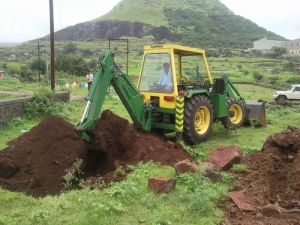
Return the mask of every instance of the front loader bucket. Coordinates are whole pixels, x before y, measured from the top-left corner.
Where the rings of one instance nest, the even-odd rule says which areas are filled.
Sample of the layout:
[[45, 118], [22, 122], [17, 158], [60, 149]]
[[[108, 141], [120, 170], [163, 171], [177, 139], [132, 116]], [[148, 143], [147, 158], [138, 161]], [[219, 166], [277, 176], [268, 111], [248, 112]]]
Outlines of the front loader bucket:
[[265, 103], [261, 102], [246, 102], [246, 108], [247, 118], [249, 121], [253, 121], [258, 122], [258, 124], [264, 127], [266, 126], [266, 118], [265, 107]]

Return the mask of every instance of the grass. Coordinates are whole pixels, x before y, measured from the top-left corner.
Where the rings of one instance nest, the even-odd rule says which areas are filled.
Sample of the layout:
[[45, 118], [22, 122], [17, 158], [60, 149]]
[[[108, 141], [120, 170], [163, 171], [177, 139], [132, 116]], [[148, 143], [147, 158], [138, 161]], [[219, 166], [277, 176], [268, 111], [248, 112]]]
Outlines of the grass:
[[169, 194], [157, 195], [147, 189], [147, 178], [159, 175], [171, 177], [175, 177], [175, 172], [173, 168], [165, 166], [161, 166], [151, 163], [138, 165], [125, 181], [113, 184], [112, 186], [102, 191], [85, 189], [64, 193], [59, 196], [36, 199], [26, 196], [20, 193], [16, 193], [0, 190], [1, 201], [0, 210], [0, 224], [40, 224], [44, 225], [49, 224], [87, 224], [89, 225], [98, 224], [181, 224], [185, 225], [196, 224], [201, 225], [218, 224], [222, 218], [222, 211], [216, 210], [217, 202], [225, 196], [228, 190], [229, 183], [224, 179], [217, 183], [213, 183], [207, 179], [198, 174], [187, 174], [179, 177], [175, 190]]
[[[222, 213], [217, 207], [219, 201], [225, 197], [231, 185], [231, 178], [224, 173], [220, 182], [213, 183], [199, 174], [189, 174], [178, 177], [175, 191], [169, 194], [157, 195], [147, 189], [147, 178], [157, 175], [175, 177], [175, 172], [173, 168], [166, 166], [162, 166], [151, 163], [137, 165], [126, 180], [120, 183], [116, 183], [103, 191], [86, 189], [69, 191], [58, 196], [49, 196], [44, 198], [36, 199], [20, 193], [15, 193], [0, 189], [0, 224], [110, 224], [185, 224], [189, 225], [194, 224], [200, 225], [219, 224], [223, 217]], [[196, 146], [187, 146], [188, 150], [199, 160], [204, 159], [211, 150], [219, 145], [240, 144], [243, 150], [249, 152], [259, 149], [266, 138], [270, 133], [277, 132], [289, 125], [300, 125], [298, 121], [300, 114], [299, 108], [285, 108], [273, 107], [268, 109], [268, 128], [242, 128], [236, 131], [230, 131], [226, 130], [218, 124], [214, 125], [213, 133], [210, 139], [206, 142]], [[22, 130], [29, 129], [41, 119], [33, 119], [23, 118], [14, 120], [6, 128], [2, 128], [0, 132], [0, 142], [2, 148], [5, 142], [20, 135]], [[84, 107], [83, 100], [69, 103], [60, 103], [61, 111], [59, 115], [64, 117], [74, 124], [78, 122]], [[122, 117], [129, 118], [128, 114], [116, 96], [109, 95], [103, 109], [109, 108]], [[238, 171], [244, 171], [243, 166], [236, 166]]]
[[267, 127], [243, 127], [237, 130], [228, 130], [224, 129], [220, 123], [214, 123], [213, 129], [211, 137], [205, 142], [198, 145], [192, 146], [186, 146], [193, 155], [197, 158], [201, 159], [205, 159], [210, 152], [221, 145], [225, 146], [228, 145], [239, 145], [243, 151], [248, 152], [256, 151], [261, 149], [264, 142], [269, 135], [273, 133], [279, 132], [285, 129], [289, 126], [293, 126], [300, 127], [300, 106], [290, 107], [273, 106], [269, 105], [271, 106], [267, 106], [266, 112], [267, 120]]
[[235, 172], [240, 173], [246, 173], [247, 171], [247, 166], [244, 164], [235, 164], [232, 166], [232, 170]]
[[[223, 199], [231, 185], [231, 179], [227, 174], [223, 174], [220, 182], [214, 183], [204, 178], [199, 174], [189, 174], [178, 177], [175, 191], [167, 195], [157, 195], [147, 189], [147, 178], [152, 176], [163, 175], [172, 177], [176, 176], [173, 168], [150, 163], [137, 165], [126, 180], [120, 183], [116, 183], [103, 191], [86, 189], [69, 191], [58, 196], [50, 196], [38, 199], [33, 198], [20, 193], [16, 193], [0, 189], [0, 224], [114, 224], [201, 224], [199, 225], [219, 224], [222, 219], [222, 213], [217, 207], [219, 201]], [[224, 129], [220, 123], [214, 123], [212, 135], [207, 142], [192, 146], [186, 146], [187, 150], [199, 161], [205, 159], [211, 150], [222, 145], [228, 145], [239, 144], [244, 152], [250, 152], [259, 150], [268, 136], [273, 133], [284, 129], [289, 125], [300, 126], [300, 106], [286, 107], [268, 105], [266, 110], [267, 114], [267, 128], [246, 127], [233, 131]], [[0, 129], [0, 149], [4, 148], [7, 142], [17, 137], [37, 124], [42, 119], [25, 117], [15, 119], [6, 126]], [[85, 101], [76, 101], [68, 103], [58, 103], [57, 115], [64, 118], [75, 125], [79, 121], [85, 105]], [[243, 84], [237, 85], [243, 96], [247, 99], [262, 99], [272, 101], [272, 89]], [[106, 98], [103, 109], [109, 109], [122, 117], [130, 120], [129, 115], [117, 96], [112, 92]], [[222, 65], [234, 74], [240, 69], [236, 66], [243, 61], [232, 62], [214, 58], [210, 60], [216, 60], [215, 65], [222, 68]], [[0, 88], [15, 90], [22, 89], [22, 84], [14, 79], [0, 80]], [[87, 94], [87, 89], [73, 89], [71, 93], [82, 96]], [[25, 84], [24, 88], [27, 92], [39, 89], [32, 84]], [[242, 173], [246, 168], [242, 165], [235, 165], [234, 170]], [[259, 63], [258, 59], [253, 59], [252, 63], [245, 62], [243, 68]], [[243, 79], [252, 80], [251, 75], [247, 74]]]

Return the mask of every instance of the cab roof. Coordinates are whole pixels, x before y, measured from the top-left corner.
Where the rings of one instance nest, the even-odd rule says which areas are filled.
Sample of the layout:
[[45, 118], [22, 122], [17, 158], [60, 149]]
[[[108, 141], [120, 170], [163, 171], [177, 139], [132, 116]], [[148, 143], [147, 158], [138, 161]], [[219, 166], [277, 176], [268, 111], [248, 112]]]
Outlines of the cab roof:
[[161, 44], [163, 45], [157, 44], [159, 45], [144, 46], [144, 51], [155, 50], [166, 50], [166, 49], [170, 50], [170, 49], [174, 51], [174, 53], [180, 55], [184, 56], [201, 55], [205, 54], [205, 50], [203, 49], [189, 47], [180, 45], [172, 44]]

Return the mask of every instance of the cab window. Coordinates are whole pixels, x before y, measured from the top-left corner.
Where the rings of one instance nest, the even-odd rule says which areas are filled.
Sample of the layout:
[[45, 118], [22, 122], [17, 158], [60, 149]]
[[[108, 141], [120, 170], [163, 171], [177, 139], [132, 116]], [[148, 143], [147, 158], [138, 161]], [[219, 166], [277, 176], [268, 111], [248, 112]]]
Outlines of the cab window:
[[140, 91], [145, 92], [155, 92], [166, 93], [170, 93], [174, 92], [172, 71], [170, 59], [170, 55], [166, 53], [154, 53], [150, 54], [147, 54], [145, 57], [144, 63], [140, 80], [139, 89]]
[[300, 87], [295, 87], [293, 91], [300, 92]]
[[204, 64], [205, 66], [202, 55], [199, 55], [195, 56], [183, 56], [181, 59], [181, 74], [184, 79], [188, 81], [199, 81], [204, 80], [204, 79], [206, 76], [206, 70]]

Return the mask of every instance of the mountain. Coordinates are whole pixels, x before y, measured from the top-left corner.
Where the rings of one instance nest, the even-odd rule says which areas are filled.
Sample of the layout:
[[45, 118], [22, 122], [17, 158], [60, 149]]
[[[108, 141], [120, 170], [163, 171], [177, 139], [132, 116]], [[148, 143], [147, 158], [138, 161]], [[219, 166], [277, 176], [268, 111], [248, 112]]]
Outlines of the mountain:
[[218, 0], [122, 0], [119, 4], [114, 7], [110, 12], [103, 16], [92, 21], [87, 22], [68, 27], [56, 33], [56, 39], [61, 40], [79, 40], [96, 39], [119, 38], [124, 36], [141, 38], [147, 36], [153, 37], [155, 42], [165, 42], [172, 41], [205, 48], [208, 47], [226, 47], [243, 48], [252, 47], [252, 41], [265, 37], [282, 40], [284, 38], [259, 26], [251, 21], [240, 16], [236, 15]]

